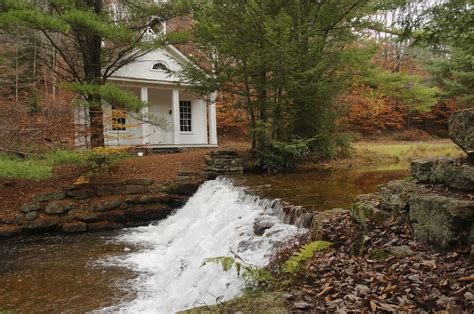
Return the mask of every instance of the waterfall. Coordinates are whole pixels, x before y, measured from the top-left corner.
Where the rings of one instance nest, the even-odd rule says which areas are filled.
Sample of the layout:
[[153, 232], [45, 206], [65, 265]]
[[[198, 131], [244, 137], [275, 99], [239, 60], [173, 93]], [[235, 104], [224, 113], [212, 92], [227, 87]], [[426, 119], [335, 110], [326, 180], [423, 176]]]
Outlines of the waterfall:
[[[127, 255], [108, 261], [115, 265], [124, 266], [139, 272], [139, 277], [129, 284], [138, 294], [136, 300], [103, 310], [138, 313], [170, 313], [207, 304], [216, 304], [216, 299], [227, 300], [238, 296], [244, 287], [243, 282], [237, 275], [235, 271], [225, 272], [217, 265], [200, 266], [206, 258], [222, 256], [232, 256], [234, 252], [249, 264], [264, 267], [269, 261], [272, 249], [279, 243], [297, 234], [302, 229], [284, 222], [292, 219], [295, 223], [298, 218], [285, 216], [284, 210], [285, 206], [282, 202], [263, 199], [249, 194], [242, 188], [234, 186], [229, 179], [220, 178], [204, 183], [186, 205], [171, 216], [156, 224], [127, 230], [118, 237], [117, 241], [139, 247], [137, 251], [131, 251]], [[273, 225], [260, 236], [254, 235], [254, 224], [256, 220]]]

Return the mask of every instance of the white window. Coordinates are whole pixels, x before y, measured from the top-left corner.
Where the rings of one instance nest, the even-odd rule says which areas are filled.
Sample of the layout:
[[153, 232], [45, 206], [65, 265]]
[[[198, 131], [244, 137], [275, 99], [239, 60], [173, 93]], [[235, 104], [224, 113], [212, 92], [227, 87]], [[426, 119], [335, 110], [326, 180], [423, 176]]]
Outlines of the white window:
[[180, 131], [183, 132], [192, 132], [192, 116], [191, 105], [191, 101], [180, 101], [179, 103], [180, 117]]
[[114, 109], [116, 108], [112, 107], [112, 130], [115, 131], [126, 131], [127, 127], [126, 114], [124, 110]]
[[166, 64], [162, 62], [158, 61], [159, 62], [155, 62], [152, 67], [152, 70], [159, 71], [168, 71], [168, 68]]

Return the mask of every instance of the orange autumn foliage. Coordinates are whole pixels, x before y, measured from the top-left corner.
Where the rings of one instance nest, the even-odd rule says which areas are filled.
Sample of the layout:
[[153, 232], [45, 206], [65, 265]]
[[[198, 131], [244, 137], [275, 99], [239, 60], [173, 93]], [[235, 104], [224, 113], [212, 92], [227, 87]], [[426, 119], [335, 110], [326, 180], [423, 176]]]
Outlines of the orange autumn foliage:
[[229, 94], [221, 93], [218, 97], [216, 106], [217, 114], [217, 123], [219, 136], [224, 138], [237, 139], [241, 139], [248, 135], [248, 126], [249, 122], [246, 111], [237, 105], [238, 102], [237, 97]]
[[397, 131], [405, 128], [406, 112], [404, 106], [397, 103], [387, 97], [374, 97], [372, 89], [366, 86], [359, 86], [350, 90], [339, 99], [339, 103], [346, 107], [346, 113], [340, 122], [345, 125], [348, 130], [360, 133], [366, 135], [373, 135], [385, 131]]

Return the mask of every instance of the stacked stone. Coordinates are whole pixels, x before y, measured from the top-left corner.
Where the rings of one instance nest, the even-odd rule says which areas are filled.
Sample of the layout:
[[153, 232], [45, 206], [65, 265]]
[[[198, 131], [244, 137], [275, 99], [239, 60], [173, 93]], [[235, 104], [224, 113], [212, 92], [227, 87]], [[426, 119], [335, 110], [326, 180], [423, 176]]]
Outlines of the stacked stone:
[[240, 155], [236, 151], [232, 150], [221, 150], [217, 151], [214, 151], [204, 157], [205, 163], [204, 171], [209, 175], [217, 175], [228, 174], [243, 173], [242, 159]]
[[472, 109], [468, 109], [454, 113], [449, 119], [448, 123], [449, 129], [449, 135], [453, 142], [457, 144], [468, 156], [467, 160], [470, 164], [474, 164], [474, 108], [470, 108]]
[[181, 207], [196, 190], [204, 180], [199, 177], [183, 180], [171, 181], [163, 185], [156, 185], [154, 181], [149, 179], [134, 179], [123, 182], [104, 184], [87, 184], [68, 186], [58, 191], [36, 195], [29, 202], [22, 205], [20, 213], [10, 221], [0, 223], [0, 238], [15, 235], [19, 233], [38, 232], [56, 232], [75, 233], [89, 231], [97, 231], [145, 225], [152, 221], [164, 219], [175, 209]]
[[470, 247], [471, 256], [474, 256], [474, 157], [474, 109], [455, 112], [449, 120], [449, 131], [452, 140], [466, 152], [469, 157], [465, 159], [453, 158], [444, 158], [416, 160], [411, 163], [411, 173], [415, 180], [407, 181], [392, 181], [382, 186], [379, 193], [357, 196], [350, 213], [362, 224], [367, 220], [383, 223], [391, 222], [395, 218], [405, 215], [409, 220], [413, 229], [415, 238], [421, 242], [429, 244], [439, 249], [448, 250], [459, 246]]

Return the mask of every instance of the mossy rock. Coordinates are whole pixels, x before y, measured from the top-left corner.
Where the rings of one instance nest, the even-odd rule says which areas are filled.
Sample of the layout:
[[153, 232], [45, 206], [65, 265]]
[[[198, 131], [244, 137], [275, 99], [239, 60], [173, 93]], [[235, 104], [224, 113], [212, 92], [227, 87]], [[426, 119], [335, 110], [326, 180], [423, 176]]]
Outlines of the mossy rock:
[[290, 313], [288, 309], [285, 306], [285, 301], [281, 294], [276, 292], [272, 293], [261, 293], [243, 296], [217, 305], [200, 307], [180, 312], [180, 314], [199, 314], [222, 313], [237, 313], [235, 312], [248, 313], [275, 314]]
[[378, 195], [374, 194], [364, 194], [356, 197], [352, 205], [350, 213], [353, 218], [357, 221], [362, 224], [366, 224], [366, 220], [370, 220], [378, 224], [382, 224], [387, 220], [387, 215], [383, 211], [378, 208], [380, 204], [379, 200]]
[[386, 259], [390, 257], [391, 255], [392, 254], [388, 251], [383, 249], [377, 248], [371, 251], [369, 255], [369, 259], [372, 260], [381, 261]]

